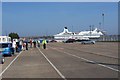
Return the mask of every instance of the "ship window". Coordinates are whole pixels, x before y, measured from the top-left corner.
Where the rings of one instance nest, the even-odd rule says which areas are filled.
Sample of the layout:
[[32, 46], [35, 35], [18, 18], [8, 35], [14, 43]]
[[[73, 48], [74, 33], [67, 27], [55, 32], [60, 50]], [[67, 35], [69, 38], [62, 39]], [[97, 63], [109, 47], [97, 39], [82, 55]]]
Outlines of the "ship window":
[[3, 40], [3, 42], [7, 40], [5, 38], [1, 39]]
[[11, 41], [10, 37], [9, 40], [10, 41]]

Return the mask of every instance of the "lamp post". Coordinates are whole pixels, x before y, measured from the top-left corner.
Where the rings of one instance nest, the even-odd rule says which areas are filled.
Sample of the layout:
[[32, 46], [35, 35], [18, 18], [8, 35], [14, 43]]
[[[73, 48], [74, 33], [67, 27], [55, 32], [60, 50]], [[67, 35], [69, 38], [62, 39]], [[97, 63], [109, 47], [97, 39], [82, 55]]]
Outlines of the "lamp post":
[[99, 29], [101, 29], [101, 22], [99, 22]]
[[[103, 20], [102, 18], [103, 26], [103, 31], [104, 29], [104, 13], [102, 13], [102, 16]], [[105, 36], [103, 36], [103, 41], [105, 41]]]
[[73, 38], [73, 34], [74, 36], [73, 29], [73, 25], [72, 28], [72, 40]]
[[104, 28], [104, 13], [102, 14], [103, 20], [102, 18], [103, 24], [103, 30]]
[[91, 25], [89, 26], [90, 28], [90, 38], [91, 36]]

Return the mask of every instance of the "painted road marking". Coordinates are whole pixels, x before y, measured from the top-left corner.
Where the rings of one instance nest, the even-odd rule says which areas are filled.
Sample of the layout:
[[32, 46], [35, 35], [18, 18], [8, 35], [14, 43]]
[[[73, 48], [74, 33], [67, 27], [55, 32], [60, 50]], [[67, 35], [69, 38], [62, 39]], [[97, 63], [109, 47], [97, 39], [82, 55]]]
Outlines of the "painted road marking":
[[[56, 49], [52, 47], [51, 48], [60, 52], [62, 52], [69, 55], [83, 60], [88, 62], [95, 63], [95, 61], [89, 60], [85, 58], [77, 56], [78, 55], [74, 55], [67, 52]], [[109, 69], [115, 71], [120, 72], [118, 69], [115, 69], [111, 67], [101, 64], [96, 64], [98, 65]]]
[[21, 51], [12, 61], [0, 74], [1, 77], [2, 75], [12, 64], [20, 55], [23, 51]]
[[82, 51], [77, 48], [76, 49], [82, 52], [84, 52], [97, 55], [102, 56], [108, 57], [111, 58], [118, 59], [120, 58], [110, 55], [108, 55], [97, 53], [85, 51]]
[[62, 78], [65, 80], [67, 80], [63, 74], [54, 66], [56, 65], [53, 65], [53, 64], [46, 56], [41, 50], [37, 47], [39, 51], [44, 57], [48, 62], [55, 70], [60, 76]]

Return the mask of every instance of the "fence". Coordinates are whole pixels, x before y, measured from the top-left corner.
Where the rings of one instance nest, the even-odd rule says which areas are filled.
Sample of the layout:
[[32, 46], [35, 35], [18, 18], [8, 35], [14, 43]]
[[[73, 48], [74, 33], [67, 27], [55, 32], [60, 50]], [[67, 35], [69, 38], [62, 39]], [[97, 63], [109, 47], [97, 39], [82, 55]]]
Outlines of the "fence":
[[120, 35], [104, 35], [100, 37], [97, 41], [120, 41]]

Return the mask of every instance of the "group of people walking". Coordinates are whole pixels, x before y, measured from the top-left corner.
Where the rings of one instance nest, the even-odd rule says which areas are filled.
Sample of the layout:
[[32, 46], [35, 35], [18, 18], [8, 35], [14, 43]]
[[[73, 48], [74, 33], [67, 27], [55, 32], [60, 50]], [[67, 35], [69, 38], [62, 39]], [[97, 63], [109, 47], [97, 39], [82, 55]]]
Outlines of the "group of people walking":
[[[35, 47], [33, 48], [40, 47], [41, 44], [39, 40], [34, 40], [30, 39], [30, 41], [26, 40], [22, 40], [16, 41], [15, 38], [12, 42], [12, 47], [14, 48], [14, 52], [19, 52], [23, 50], [28, 50], [28, 47], [30, 43], [30, 48]], [[42, 40], [42, 48], [45, 49], [46, 49], [47, 42], [44, 38], [44, 40]]]
[[[33, 40], [30, 40], [30, 48], [35, 47], [33, 48], [40, 47], [40, 41], [38, 39], [37, 41], [35, 40], [31, 41]], [[42, 39], [42, 45], [43, 47], [41, 48], [46, 49], [47, 40], [46, 42], [45, 38], [43, 41]]]
[[14, 54], [15, 52], [19, 52], [23, 49], [22, 45], [23, 47], [23, 42], [21, 41], [16, 40], [18, 39], [13, 39], [12, 44], [13, 50], [14, 48]]

